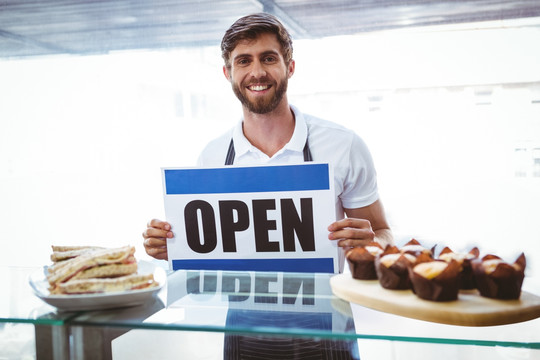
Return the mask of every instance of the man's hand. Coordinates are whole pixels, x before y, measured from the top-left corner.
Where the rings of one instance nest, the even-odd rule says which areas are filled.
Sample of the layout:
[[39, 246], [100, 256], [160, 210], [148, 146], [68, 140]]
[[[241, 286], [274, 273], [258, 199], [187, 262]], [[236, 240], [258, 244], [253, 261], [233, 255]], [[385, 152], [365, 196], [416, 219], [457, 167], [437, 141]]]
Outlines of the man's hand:
[[167, 253], [167, 238], [171, 238], [174, 236], [171, 230], [171, 225], [164, 221], [153, 219], [147, 223], [147, 228], [142, 235], [144, 239], [143, 243], [147, 254], [157, 259], [168, 260]]
[[346, 218], [333, 223], [327, 228], [330, 232], [328, 238], [331, 240], [338, 240], [338, 246], [346, 248], [358, 246], [363, 246], [375, 240], [376, 235], [372, 228], [369, 220], [353, 218]]
[[340, 247], [347, 248], [358, 246], [363, 246], [372, 241], [376, 241], [384, 247], [389, 244], [393, 244], [393, 236], [387, 222], [382, 204], [379, 199], [372, 204], [365, 207], [353, 209], [345, 209], [347, 218], [332, 223], [328, 228], [330, 232], [329, 237], [330, 240], [337, 240]]

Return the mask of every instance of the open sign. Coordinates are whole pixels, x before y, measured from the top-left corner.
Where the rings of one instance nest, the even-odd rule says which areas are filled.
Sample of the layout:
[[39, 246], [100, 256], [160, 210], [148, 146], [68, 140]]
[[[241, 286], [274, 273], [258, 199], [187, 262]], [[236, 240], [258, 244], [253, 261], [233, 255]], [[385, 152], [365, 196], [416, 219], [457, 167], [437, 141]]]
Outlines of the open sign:
[[230, 166], [215, 168], [163, 168], [165, 215], [176, 236], [168, 241], [168, 256], [171, 269], [244, 270], [306, 272], [338, 272], [338, 249], [327, 237], [327, 226], [335, 220], [335, 199], [331, 169], [328, 164], [307, 163], [296, 165], [238, 167]]

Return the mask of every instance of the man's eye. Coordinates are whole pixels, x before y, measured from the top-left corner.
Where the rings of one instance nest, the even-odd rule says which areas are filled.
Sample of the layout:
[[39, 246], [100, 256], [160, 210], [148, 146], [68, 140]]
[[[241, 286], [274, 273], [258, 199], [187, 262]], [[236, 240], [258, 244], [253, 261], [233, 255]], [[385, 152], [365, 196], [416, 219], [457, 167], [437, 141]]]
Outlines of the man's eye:
[[267, 57], [263, 60], [267, 63], [271, 63], [276, 61], [276, 58], [272, 56], [269, 56]]

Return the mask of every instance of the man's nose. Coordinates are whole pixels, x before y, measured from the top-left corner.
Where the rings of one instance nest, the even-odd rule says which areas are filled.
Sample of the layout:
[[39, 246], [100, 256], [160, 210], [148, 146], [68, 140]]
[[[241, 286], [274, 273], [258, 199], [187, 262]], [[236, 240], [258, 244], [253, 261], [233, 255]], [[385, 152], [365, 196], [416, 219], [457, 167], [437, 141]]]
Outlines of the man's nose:
[[257, 61], [253, 61], [252, 66], [251, 72], [252, 76], [256, 78], [260, 78], [266, 75], [266, 71], [264, 66], [260, 61], [256, 60]]

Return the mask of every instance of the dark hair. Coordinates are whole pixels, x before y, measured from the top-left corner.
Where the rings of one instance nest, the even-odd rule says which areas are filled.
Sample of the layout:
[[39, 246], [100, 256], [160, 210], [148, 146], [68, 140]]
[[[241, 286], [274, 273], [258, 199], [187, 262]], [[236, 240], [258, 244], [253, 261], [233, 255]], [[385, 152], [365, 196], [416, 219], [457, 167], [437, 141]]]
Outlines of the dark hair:
[[240, 40], [255, 40], [260, 34], [267, 33], [271, 33], [276, 35], [277, 39], [281, 46], [284, 59], [287, 65], [292, 58], [293, 49], [291, 36], [287, 30], [279, 20], [274, 16], [267, 13], [258, 13], [242, 17], [237, 20], [225, 33], [222, 40], [221, 45], [222, 56], [227, 68], [231, 68], [230, 55]]

